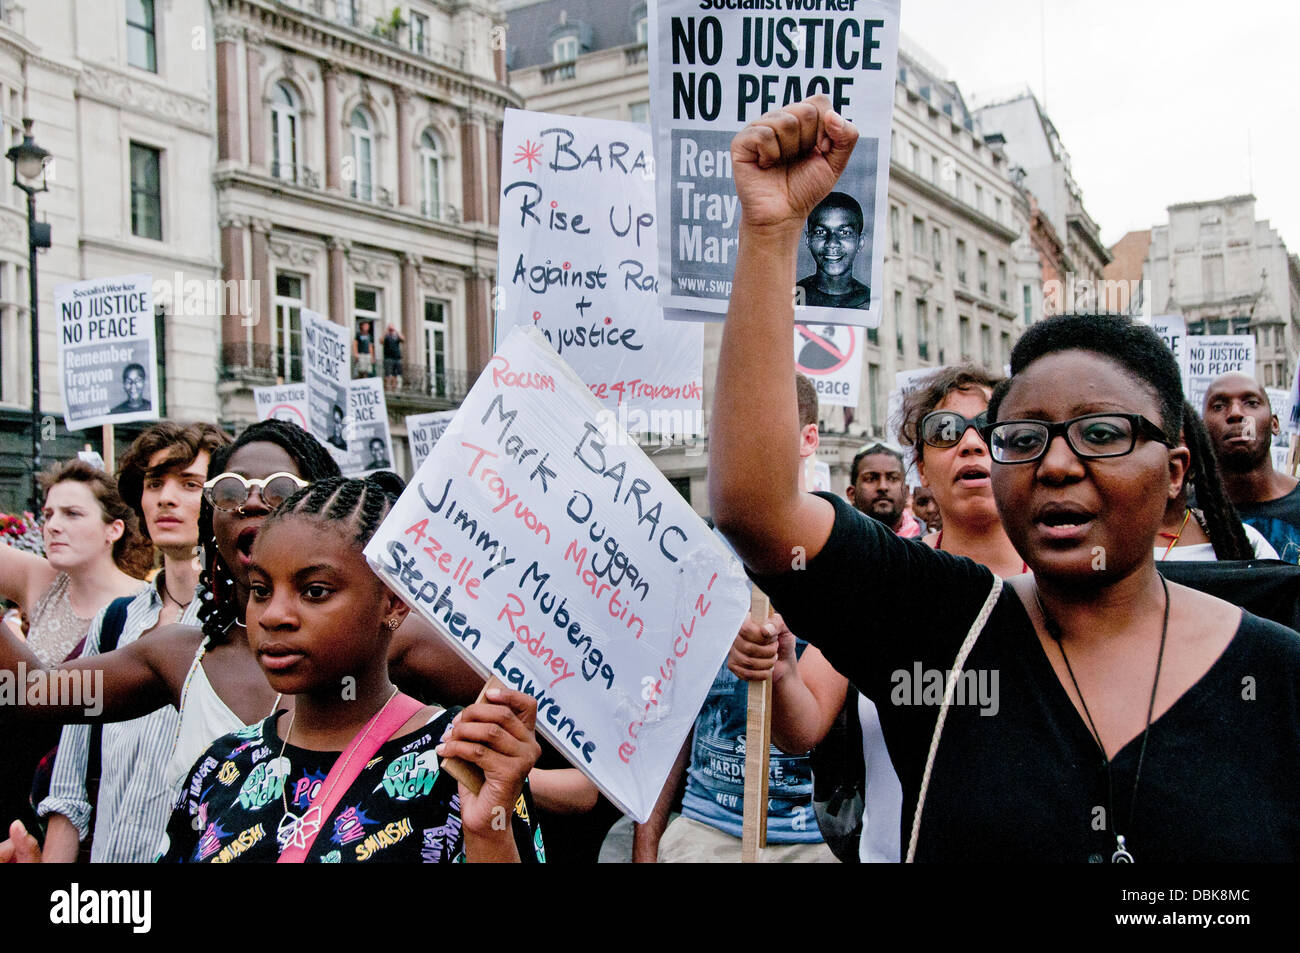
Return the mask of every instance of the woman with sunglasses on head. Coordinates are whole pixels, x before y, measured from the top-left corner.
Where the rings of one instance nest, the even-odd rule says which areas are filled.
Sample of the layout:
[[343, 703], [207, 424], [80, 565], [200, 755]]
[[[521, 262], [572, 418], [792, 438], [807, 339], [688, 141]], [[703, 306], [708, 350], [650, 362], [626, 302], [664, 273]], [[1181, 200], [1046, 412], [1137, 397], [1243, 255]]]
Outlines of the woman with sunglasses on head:
[[[790, 289], [801, 222], [844, 170], [857, 132], [817, 97], [751, 122], [732, 142], [734, 176], [743, 209], [735, 282], [722, 344], [711, 434], [710, 498], [715, 519], [792, 629], [810, 635], [832, 664], [876, 702], [905, 800], [900, 831], [908, 859], [1096, 862], [1300, 859], [1300, 691], [1300, 637], [1201, 592], [1163, 582], [1154, 565], [1154, 544], [1169, 501], [1178, 495], [1188, 466], [1188, 450], [1179, 444], [1183, 391], [1176, 363], [1155, 332], [1117, 316], [1063, 316], [1029, 327], [1012, 353], [1012, 378], [994, 391], [984, 434], [992, 462], [992, 489], [1006, 533], [1032, 572], [1006, 582], [974, 561], [898, 539], [831, 495], [801, 494], [785, 452], [797, 438], [794, 409], [779, 381], [793, 374]], [[791, 572], [792, 550], [808, 561]]]
[[[89, 659], [68, 662], [58, 670], [102, 670], [102, 711], [91, 718], [80, 704], [11, 707], [0, 711], [0, 717], [63, 722], [123, 720], [142, 716], [171, 703], [181, 712], [176, 742], [164, 774], [173, 789], [212, 739], [265, 717], [277, 700], [249, 647], [243, 621], [248, 597], [247, 578], [248, 555], [264, 518], [293, 493], [317, 480], [339, 475], [338, 466], [320, 443], [296, 425], [274, 420], [251, 424], [232, 443], [213, 452], [199, 518], [201, 561], [201, 628], [178, 625], [163, 627], [145, 639]], [[450, 701], [472, 700], [482, 682], [422, 620], [410, 618], [394, 636], [389, 660], [395, 678]], [[33, 672], [43, 667], [20, 641], [0, 632], [0, 668], [16, 672], [20, 663]]]

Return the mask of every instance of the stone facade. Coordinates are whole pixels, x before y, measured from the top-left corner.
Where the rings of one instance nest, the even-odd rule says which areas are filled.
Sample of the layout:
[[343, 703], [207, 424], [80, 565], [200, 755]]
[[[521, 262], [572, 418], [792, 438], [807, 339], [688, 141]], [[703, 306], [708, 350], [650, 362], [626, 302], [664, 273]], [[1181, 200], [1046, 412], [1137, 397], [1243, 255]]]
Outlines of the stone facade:
[[1153, 227], [1143, 273], [1151, 289], [1155, 314], [1181, 313], [1188, 323], [1188, 332], [1216, 334], [1251, 333], [1256, 337], [1256, 376], [1264, 386], [1289, 387], [1300, 336], [1300, 263], [1266, 220], [1256, 220], [1254, 195], [1239, 195], [1213, 200], [1170, 205], [1168, 223]]
[[[833, 486], [840, 491], [848, 482], [848, 468], [855, 451], [874, 438], [898, 440], [887, 428], [887, 401], [897, 371], [970, 359], [1000, 368], [1027, 321], [1022, 302], [1029, 289], [1029, 321], [1043, 316], [1037, 285], [1040, 263], [1036, 245], [1028, 239], [1029, 197], [1010, 180], [1010, 163], [1000, 141], [985, 141], [984, 131], [968, 109], [957, 86], [921, 52], [904, 44], [895, 95], [881, 325], [867, 335], [859, 407], [823, 407], [821, 460], [831, 465]], [[646, 121], [650, 80], [644, 45], [636, 32], [646, 4], [600, 0], [507, 0], [510, 82], [532, 110]], [[652, 460], [681, 487], [689, 486], [688, 498], [700, 512], [706, 512], [707, 443], [701, 439], [688, 447], [656, 452]], [[707, 324], [704, 337], [704, 410], [708, 420], [722, 325]], [[554, 59], [558, 41], [560, 51], [577, 50], [574, 59]], [[566, 36], [576, 37], [577, 47], [562, 45]]]
[[424, 0], [399, 7], [377, 2], [212, 0], [214, 15], [218, 153], [215, 171], [223, 279], [253, 282], [249, 301], [241, 301], [223, 321], [220, 384], [222, 418], [235, 423], [254, 419], [251, 386], [301, 378], [300, 309], [316, 310], [353, 332], [368, 319], [378, 339], [391, 323], [405, 335], [402, 382], [387, 396], [399, 470], [409, 472], [403, 416], [457, 405], [492, 351], [490, 311], [495, 274], [500, 131], [504, 110], [522, 103], [504, 84], [504, 25], [494, 3]]
[[[210, 21], [205, 0], [159, 2], [149, 31], [129, 28], [124, 0], [79, 0], [55, 5], [0, 4], [0, 107], [6, 148], [21, 141], [21, 117], [34, 119], [33, 139], [53, 155], [47, 170], [48, 191], [37, 196], [37, 218], [52, 225], [52, 247], [38, 254], [38, 317], [41, 365], [42, 455], [45, 463], [70, 456], [87, 441], [99, 448], [100, 431], [65, 433], [57, 375], [57, 342], [52, 289], [63, 282], [145, 272], [156, 279], [161, 396], [166, 414], [177, 419], [216, 419], [217, 319], [200, 295], [187, 305], [174, 294], [176, 279], [206, 288], [221, 272], [211, 174], [215, 141], [210, 70]], [[0, 188], [0, 507], [11, 510], [27, 506], [31, 468], [28, 255], [25, 195], [12, 184], [13, 166], [5, 161]], [[155, 204], [157, 231], [133, 224], [132, 146], [156, 156], [159, 175]], [[140, 428], [118, 427], [119, 446]], [[145, 58], [142, 33], [149, 32], [152, 56]]]

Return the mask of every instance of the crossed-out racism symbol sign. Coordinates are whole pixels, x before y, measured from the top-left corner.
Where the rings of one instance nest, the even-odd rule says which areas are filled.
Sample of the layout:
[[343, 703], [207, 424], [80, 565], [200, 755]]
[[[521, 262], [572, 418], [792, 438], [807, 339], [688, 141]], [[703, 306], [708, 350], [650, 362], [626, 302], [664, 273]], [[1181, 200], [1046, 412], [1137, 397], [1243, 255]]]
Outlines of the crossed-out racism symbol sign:
[[852, 357], [855, 349], [855, 341], [852, 329], [846, 326], [825, 325], [820, 327], [820, 333], [805, 325], [795, 325], [796, 345], [800, 345], [796, 359], [796, 370], [810, 376], [819, 376], [832, 374], [844, 367]]

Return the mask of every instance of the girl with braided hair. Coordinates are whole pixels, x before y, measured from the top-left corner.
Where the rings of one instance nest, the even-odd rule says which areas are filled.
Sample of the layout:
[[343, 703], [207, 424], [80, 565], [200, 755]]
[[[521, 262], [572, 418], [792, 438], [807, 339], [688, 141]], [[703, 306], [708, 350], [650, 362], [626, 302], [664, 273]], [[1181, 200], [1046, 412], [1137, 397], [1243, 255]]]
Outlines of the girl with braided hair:
[[[1157, 537], [1156, 558], [1161, 561], [1277, 559], [1276, 551], [1262, 534], [1242, 521], [1224, 489], [1210, 439], [1204, 424], [1190, 403], [1183, 402], [1183, 443], [1191, 454], [1189, 473], [1178, 496], [1170, 501], [1166, 509], [1165, 518]], [[1195, 492], [1196, 507], [1189, 506], [1189, 483]]]
[[[91, 658], [71, 661], [48, 673], [49, 677], [75, 677], [60, 672], [101, 671], [100, 711], [50, 698], [45, 705], [3, 706], [0, 723], [19, 719], [50, 722], [118, 721], [140, 717], [171, 703], [181, 715], [175, 744], [163, 775], [173, 794], [197, 755], [217, 737], [262, 719], [278, 702], [248, 645], [244, 614], [248, 597], [247, 568], [252, 545], [265, 518], [293, 492], [317, 480], [339, 476], [339, 468], [320, 443], [296, 425], [274, 420], [251, 424], [232, 443], [212, 453], [200, 516], [200, 629], [184, 625], [162, 626], [148, 637]], [[390, 663], [394, 678], [450, 703], [472, 700], [483, 682], [423, 620], [411, 617], [392, 638]], [[0, 631], [0, 669], [38, 671], [45, 667], [28, 648], [10, 633]]]
[[[281, 709], [260, 722], [216, 740], [194, 764], [171, 822], [165, 860], [191, 862], [267, 861], [390, 862], [518, 861], [542, 859], [541, 837], [529, 820], [533, 812], [524, 783], [541, 750], [535, 738], [536, 700], [527, 694], [498, 688], [458, 714], [402, 696], [389, 678], [389, 641], [410, 610], [368, 567], [362, 551], [396, 499], [374, 482], [330, 477], [298, 491], [264, 521], [248, 556], [248, 643], [272, 688], [296, 699], [291, 715]], [[477, 792], [453, 779], [439, 759], [456, 756], [479, 766], [485, 779]]]

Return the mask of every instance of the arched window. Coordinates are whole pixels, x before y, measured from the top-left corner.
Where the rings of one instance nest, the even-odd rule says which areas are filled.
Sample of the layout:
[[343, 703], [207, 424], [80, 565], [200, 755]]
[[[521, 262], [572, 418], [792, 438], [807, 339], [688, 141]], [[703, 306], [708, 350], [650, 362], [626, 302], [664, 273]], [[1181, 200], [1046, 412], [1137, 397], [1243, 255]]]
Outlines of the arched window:
[[352, 113], [350, 123], [352, 167], [351, 171], [351, 195], [364, 201], [373, 201], [373, 181], [374, 147], [372, 128], [372, 122], [364, 109], [357, 107]]
[[293, 89], [286, 82], [278, 82], [273, 89], [271, 114], [272, 176], [297, 183], [299, 160], [297, 146], [299, 131], [299, 105]]
[[420, 146], [420, 176], [422, 191], [422, 210], [424, 215], [431, 218], [441, 218], [443, 214], [442, 203], [442, 185], [441, 152], [437, 138], [432, 130], [426, 130], [421, 137]]

